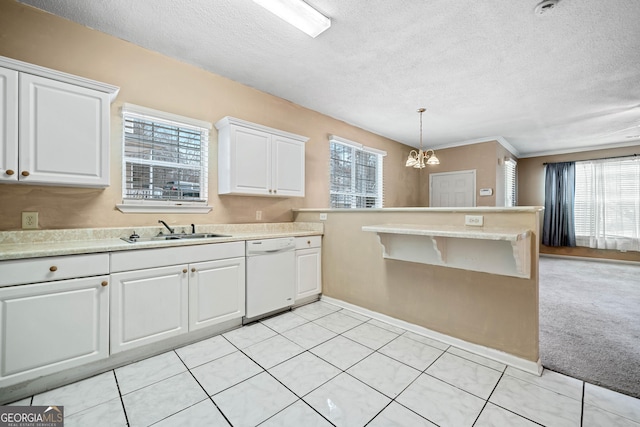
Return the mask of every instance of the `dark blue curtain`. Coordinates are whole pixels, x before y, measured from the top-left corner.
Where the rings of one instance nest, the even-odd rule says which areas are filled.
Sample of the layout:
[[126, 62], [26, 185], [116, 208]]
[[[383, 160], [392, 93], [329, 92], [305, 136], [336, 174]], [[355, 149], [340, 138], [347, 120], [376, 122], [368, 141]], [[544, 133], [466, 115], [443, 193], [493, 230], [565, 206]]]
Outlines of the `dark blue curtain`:
[[561, 162], [546, 165], [545, 186], [545, 205], [542, 244], [549, 246], [576, 246], [575, 233], [574, 210], [575, 188], [575, 162]]

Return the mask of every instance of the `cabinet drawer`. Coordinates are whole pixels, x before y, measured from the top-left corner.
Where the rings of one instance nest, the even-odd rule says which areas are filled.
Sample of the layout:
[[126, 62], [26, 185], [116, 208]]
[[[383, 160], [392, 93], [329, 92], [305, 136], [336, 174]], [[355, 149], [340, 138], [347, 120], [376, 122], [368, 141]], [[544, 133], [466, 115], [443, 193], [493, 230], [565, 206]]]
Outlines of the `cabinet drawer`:
[[206, 261], [238, 257], [243, 257], [245, 254], [245, 246], [244, 241], [234, 242], [198, 245], [152, 249], [136, 250], [115, 252], [111, 254], [111, 273], [152, 268]]
[[109, 274], [109, 254], [88, 254], [86, 255], [75, 255], [15, 260], [0, 261], [0, 286], [6, 286], [41, 282]]
[[303, 249], [313, 248], [317, 247], [321, 247], [321, 240], [322, 236], [306, 236], [304, 237], [296, 237], [295, 240], [296, 246], [296, 250]]

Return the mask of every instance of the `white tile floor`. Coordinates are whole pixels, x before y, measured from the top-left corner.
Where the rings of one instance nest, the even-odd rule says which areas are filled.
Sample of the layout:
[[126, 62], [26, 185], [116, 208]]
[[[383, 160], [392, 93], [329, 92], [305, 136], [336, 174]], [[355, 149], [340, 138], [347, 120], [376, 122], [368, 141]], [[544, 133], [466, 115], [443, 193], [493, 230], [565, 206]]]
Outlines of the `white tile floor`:
[[640, 426], [640, 401], [548, 370], [538, 377], [430, 339], [323, 302], [316, 302], [287, 313], [181, 348], [16, 402], [23, 405], [64, 405], [66, 426], [276, 426], [364, 426], [377, 427], [400, 426], [582, 426], [587, 427]]

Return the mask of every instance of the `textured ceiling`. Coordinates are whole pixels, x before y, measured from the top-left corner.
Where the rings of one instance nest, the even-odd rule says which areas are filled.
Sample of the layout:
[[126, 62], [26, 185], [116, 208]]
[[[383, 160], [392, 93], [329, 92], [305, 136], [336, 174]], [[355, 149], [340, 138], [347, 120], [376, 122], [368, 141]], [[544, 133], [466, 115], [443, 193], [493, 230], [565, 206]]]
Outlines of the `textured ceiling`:
[[249, 0], [24, 0], [23, 2], [144, 47], [187, 62], [392, 139], [416, 146], [419, 140], [418, 106], [428, 108], [424, 115], [425, 145], [437, 148], [501, 135], [521, 156], [640, 144], [640, 0], [561, 0], [555, 8], [540, 16], [533, 12], [538, 0], [499, 1], [457, 0], [306, 0], [309, 4], [333, 20], [331, 28], [313, 40]]

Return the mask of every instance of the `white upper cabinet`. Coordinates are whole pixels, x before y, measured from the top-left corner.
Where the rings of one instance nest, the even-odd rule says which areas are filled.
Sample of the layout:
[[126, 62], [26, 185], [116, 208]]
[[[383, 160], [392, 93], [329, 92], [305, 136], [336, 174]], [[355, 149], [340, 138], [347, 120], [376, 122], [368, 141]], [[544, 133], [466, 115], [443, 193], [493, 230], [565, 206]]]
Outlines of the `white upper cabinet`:
[[18, 169], [18, 155], [17, 151], [18, 143], [18, 112], [17, 108], [18, 98], [18, 72], [0, 67], [0, 181], [17, 181], [18, 177], [17, 173]]
[[308, 138], [230, 117], [225, 117], [215, 124], [219, 132], [218, 137], [218, 194], [225, 194], [288, 197], [305, 197], [305, 143]]
[[6, 58], [0, 57], [0, 114], [0, 130], [2, 134], [0, 156], [0, 181], [45, 185], [96, 187], [105, 187], [109, 185], [109, 160], [110, 102], [119, 88]]

